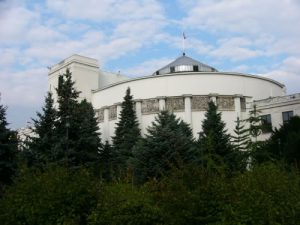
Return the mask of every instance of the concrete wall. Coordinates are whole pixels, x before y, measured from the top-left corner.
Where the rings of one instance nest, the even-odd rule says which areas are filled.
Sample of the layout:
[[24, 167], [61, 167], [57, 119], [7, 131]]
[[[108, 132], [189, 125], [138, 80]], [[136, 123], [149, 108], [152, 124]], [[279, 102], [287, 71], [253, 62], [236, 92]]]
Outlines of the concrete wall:
[[[204, 118], [205, 110], [200, 110], [196, 111], [191, 108], [191, 102], [194, 96], [207, 96], [214, 101], [224, 98], [230, 98], [234, 99], [234, 103], [233, 108], [226, 110], [222, 110], [222, 119], [226, 122], [228, 131], [232, 132], [235, 126], [234, 122], [238, 115], [240, 118], [247, 117], [249, 109], [241, 110], [240, 99], [245, 98], [248, 105], [255, 99], [260, 99], [267, 98], [271, 96], [282, 96], [286, 93], [283, 85], [275, 81], [261, 77], [230, 73], [181, 73], [161, 76], [152, 76], [134, 79], [129, 81], [122, 82], [93, 92], [92, 101], [94, 108], [100, 110], [104, 107], [113, 105], [122, 102], [127, 88], [130, 87], [132, 93], [138, 104], [143, 100], [152, 99], [158, 99], [160, 107], [166, 99], [175, 97], [182, 98], [184, 102], [184, 109], [174, 112], [178, 117], [191, 124], [194, 136], [198, 138], [198, 134], [201, 130], [201, 125]], [[156, 113], [145, 114], [141, 113], [141, 109], [137, 107], [137, 113], [141, 126], [142, 133], [145, 133], [147, 128], [154, 119]], [[102, 140], [110, 140], [114, 133], [115, 122], [111, 121], [105, 121], [104, 117], [104, 121], [99, 124], [103, 131]]]

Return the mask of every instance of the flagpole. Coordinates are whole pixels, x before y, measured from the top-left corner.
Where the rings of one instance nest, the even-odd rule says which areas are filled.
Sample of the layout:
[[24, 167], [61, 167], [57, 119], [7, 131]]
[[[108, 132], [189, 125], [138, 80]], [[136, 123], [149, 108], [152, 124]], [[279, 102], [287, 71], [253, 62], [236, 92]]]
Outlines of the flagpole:
[[182, 40], [182, 47], [183, 49], [182, 48], [183, 54], [184, 56], [185, 54], [185, 41], [186, 37], [184, 32], [181, 34], [183, 35]]

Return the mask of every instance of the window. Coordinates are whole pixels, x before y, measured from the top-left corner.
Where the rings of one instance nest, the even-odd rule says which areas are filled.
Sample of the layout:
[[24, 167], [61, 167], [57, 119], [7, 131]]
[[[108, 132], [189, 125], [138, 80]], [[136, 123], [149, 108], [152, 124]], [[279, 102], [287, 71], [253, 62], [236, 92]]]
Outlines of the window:
[[287, 112], [282, 112], [282, 115], [283, 123], [287, 123], [291, 118], [292, 116], [293, 118], [293, 111], [285, 111]]
[[171, 66], [173, 67], [170, 67], [170, 72], [173, 73], [175, 72], [175, 67]]
[[262, 131], [263, 133], [267, 133], [272, 131], [272, 126], [271, 115], [269, 114], [265, 115], [260, 116], [262, 123]]
[[198, 65], [194, 65], [193, 67], [193, 71], [198, 72], [199, 70]]

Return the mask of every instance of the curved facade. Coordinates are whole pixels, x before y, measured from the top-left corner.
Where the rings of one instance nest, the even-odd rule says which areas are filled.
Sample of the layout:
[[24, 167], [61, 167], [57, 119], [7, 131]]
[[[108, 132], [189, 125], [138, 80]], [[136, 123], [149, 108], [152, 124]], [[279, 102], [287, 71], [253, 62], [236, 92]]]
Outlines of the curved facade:
[[92, 103], [97, 110], [100, 126], [104, 139], [108, 139], [114, 135], [114, 129], [118, 113], [121, 109], [120, 103], [122, 102], [126, 90], [129, 86], [136, 103], [136, 111], [142, 133], [145, 133], [147, 128], [154, 119], [155, 115], [161, 110], [166, 109], [174, 112], [178, 117], [191, 124], [195, 137], [201, 129], [201, 125], [208, 101], [212, 100], [217, 103], [222, 114], [223, 119], [226, 123], [229, 131], [234, 130], [234, 122], [238, 116], [242, 119], [247, 116], [250, 104], [253, 100], [267, 98], [271, 96], [284, 96], [284, 86], [278, 82], [260, 77], [240, 74], [215, 72], [207, 73], [193, 73], [189, 72], [138, 78], [111, 85], [105, 88], [93, 91]]
[[[143, 134], [147, 133], [147, 128], [151, 123], [159, 111], [166, 109], [174, 112], [176, 116], [189, 123], [193, 131], [194, 136], [197, 137], [201, 129], [202, 122], [206, 111], [208, 102], [213, 100], [218, 106], [218, 110], [222, 112], [222, 118], [226, 125], [229, 132], [233, 131], [237, 117], [242, 119], [246, 119], [254, 104], [258, 105], [265, 115], [269, 115], [269, 111], [276, 112], [276, 119], [272, 125], [277, 127], [283, 122], [278, 115], [278, 109], [284, 104], [284, 110], [291, 108], [293, 114], [300, 114], [300, 95], [284, 103], [270, 105], [273, 99], [285, 99], [285, 86], [278, 82], [264, 77], [246, 74], [237, 73], [219, 72], [214, 68], [193, 59], [184, 55], [178, 58], [169, 64], [153, 73], [153, 75], [136, 78], [130, 78], [117, 74], [97, 70], [98, 66], [95, 62], [91, 66], [91, 59], [76, 55], [74, 55], [66, 59], [62, 63], [55, 65], [49, 73], [49, 83], [52, 90], [58, 75], [58, 71], [62, 71], [69, 68], [76, 83], [76, 88], [81, 92], [81, 98], [85, 98], [92, 103], [95, 108], [103, 140], [110, 140], [114, 135], [115, 125], [119, 118], [119, 114], [121, 110], [121, 104], [127, 88], [130, 87], [135, 103], [135, 108], [140, 127]], [[266, 105], [264, 102], [269, 104], [266, 109]]]

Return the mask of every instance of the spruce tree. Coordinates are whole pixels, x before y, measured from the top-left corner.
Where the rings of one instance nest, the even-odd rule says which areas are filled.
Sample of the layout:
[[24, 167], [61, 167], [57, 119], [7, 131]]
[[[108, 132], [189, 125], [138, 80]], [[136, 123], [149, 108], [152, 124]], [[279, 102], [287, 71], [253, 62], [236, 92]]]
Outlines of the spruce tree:
[[116, 124], [115, 135], [113, 138], [113, 143], [115, 163], [118, 168], [119, 172], [123, 171], [124, 173], [128, 165], [129, 161], [133, 154], [132, 155], [133, 148], [141, 136], [139, 126], [134, 108], [133, 97], [130, 92], [130, 88], [126, 89], [126, 94], [122, 103], [122, 108], [120, 114], [120, 121]]
[[208, 109], [205, 114], [205, 118], [202, 124], [202, 130], [199, 136], [199, 140], [198, 140], [202, 154], [201, 155], [202, 159], [202, 163], [206, 164], [206, 166], [211, 166], [208, 164], [212, 164], [217, 167], [225, 163], [228, 167], [232, 168], [234, 166], [231, 160], [234, 154], [232, 146], [230, 142], [230, 136], [225, 128], [225, 123], [222, 121], [220, 112], [217, 112], [217, 106], [211, 100], [208, 105]]
[[16, 160], [18, 151], [17, 146], [18, 145], [17, 138], [17, 133], [13, 131], [12, 131], [7, 127], [8, 123], [6, 119], [6, 110], [7, 108], [2, 105], [0, 105], [0, 193], [3, 186], [7, 184], [10, 184], [14, 175], [15, 174], [17, 165]]
[[65, 74], [59, 77], [59, 81], [57, 90], [58, 100], [58, 119], [56, 123], [56, 135], [60, 138], [55, 147], [56, 154], [61, 162], [71, 166], [79, 166], [77, 165], [96, 163], [99, 158], [99, 151], [101, 144], [95, 114], [93, 110], [92, 105], [84, 100], [80, 103], [78, 102], [79, 92], [74, 88], [75, 82], [71, 80], [73, 79], [68, 68]]
[[54, 150], [54, 144], [58, 141], [56, 133], [55, 124], [57, 120], [57, 112], [54, 106], [54, 101], [52, 97], [52, 93], [49, 91], [45, 99], [45, 104], [42, 109], [42, 113], [37, 112], [37, 119], [33, 119], [33, 125], [31, 128], [31, 134], [27, 138], [23, 152], [27, 158], [27, 162], [31, 165], [40, 166], [47, 163], [54, 162], [57, 160]]
[[193, 146], [193, 138], [192, 131], [188, 124], [177, 118], [176, 118], [174, 114], [167, 111], [162, 111], [157, 116], [151, 126], [146, 130], [148, 131], [145, 138], [140, 141], [135, 150], [134, 164], [135, 174], [138, 182], [142, 183], [143, 182], [150, 178], [159, 178], [172, 168], [180, 166], [179, 164], [193, 162], [195, 159], [195, 154]]
[[100, 151], [100, 158], [99, 163], [100, 167], [101, 175], [102, 178], [107, 181], [111, 181], [113, 178], [113, 160], [112, 147], [107, 140]]
[[249, 129], [245, 127], [245, 121], [240, 120], [238, 116], [236, 122], [235, 120], [236, 125], [234, 131], [234, 135], [231, 136], [231, 141], [234, 148], [235, 149], [239, 151], [247, 151], [251, 140], [250, 139]]

